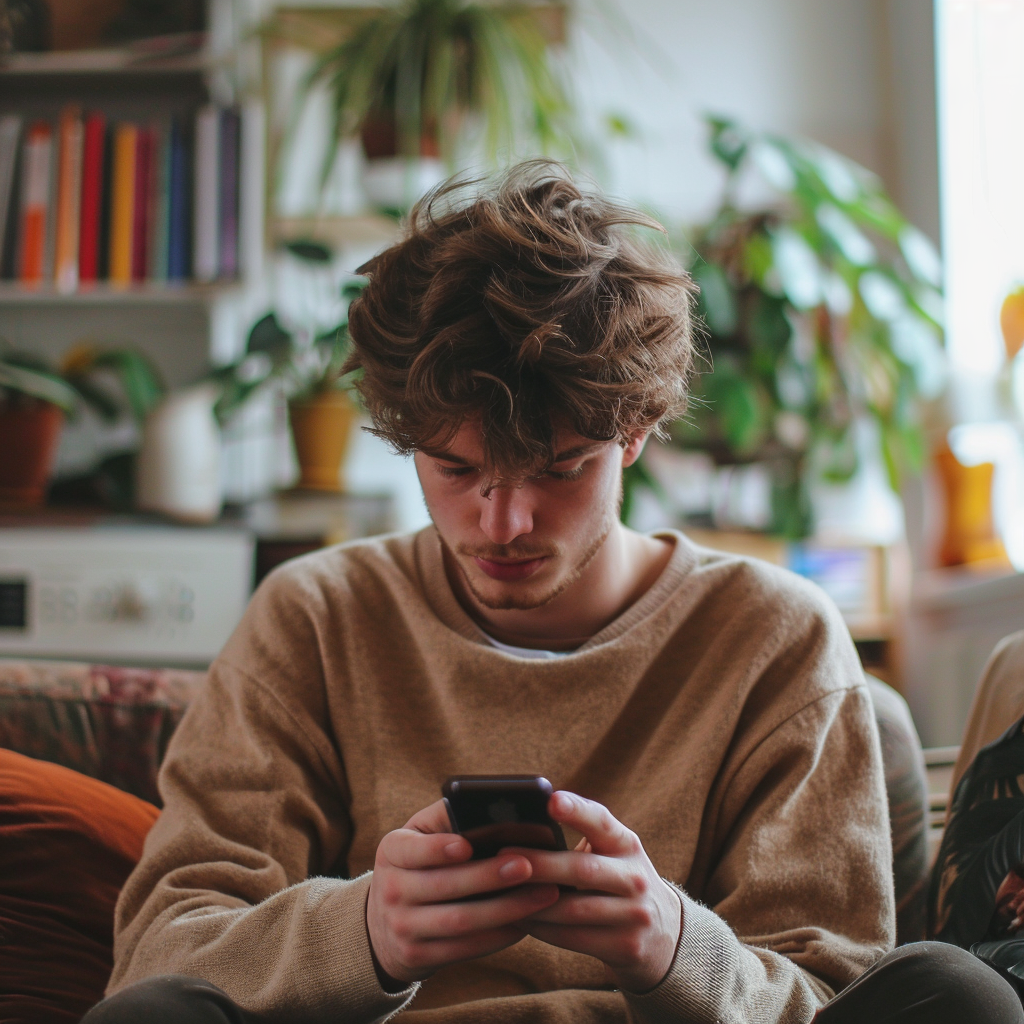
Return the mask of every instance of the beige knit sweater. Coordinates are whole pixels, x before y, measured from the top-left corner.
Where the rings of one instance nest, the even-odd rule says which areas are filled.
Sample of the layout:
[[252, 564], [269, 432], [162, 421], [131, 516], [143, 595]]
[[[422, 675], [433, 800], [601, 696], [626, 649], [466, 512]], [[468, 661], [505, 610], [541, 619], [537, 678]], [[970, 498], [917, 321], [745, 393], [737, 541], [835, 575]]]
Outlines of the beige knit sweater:
[[[390, 537], [328, 549], [282, 566], [262, 585], [174, 737], [159, 779], [165, 807], [118, 902], [112, 992], [145, 976], [175, 972], [202, 976], [269, 1020], [369, 1024], [405, 1008], [410, 1024], [556, 1024], [687, 1022], [808, 1022], [821, 1004], [891, 947], [894, 933], [890, 843], [878, 741], [856, 654], [837, 610], [810, 584], [771, 566], [696, 548], [678, 533], [672, 558], [656, 584], [627, 611], [569, 657], [544, 661], [522, 659], [491, 647], [455, 599], [445, 576], [437, 534], [430, 528], [412, 537]], [[528, 938], [500, 953], [442, 970], [421, 985], [390, 995], [376, 981], [365, 925], [365, 904], [379, 839], [437, 798], [450, 773], [543, 773], [555, 784], [603, 802], [640, 837], [658, 872], [681, 888], [684, 924], [672, 968], [657, 989], [640, 996], [611, 990], [600, 962]]]

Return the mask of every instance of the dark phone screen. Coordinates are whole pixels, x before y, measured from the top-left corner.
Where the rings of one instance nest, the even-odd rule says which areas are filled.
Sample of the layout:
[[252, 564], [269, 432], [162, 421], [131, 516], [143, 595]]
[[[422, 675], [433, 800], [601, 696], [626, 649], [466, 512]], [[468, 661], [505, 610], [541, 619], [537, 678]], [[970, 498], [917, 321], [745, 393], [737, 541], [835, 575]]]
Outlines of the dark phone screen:
[[473, 847], [473, 860], [496, 856], [504, 847], [515, 846], [552, 850], [566, 850], [562, 829], [549, 818], [546, 807], [552, 792], [551, 784], [542, 776], [461, 776], [447, 779], [442, 789], [453, 830], [467, 839]]

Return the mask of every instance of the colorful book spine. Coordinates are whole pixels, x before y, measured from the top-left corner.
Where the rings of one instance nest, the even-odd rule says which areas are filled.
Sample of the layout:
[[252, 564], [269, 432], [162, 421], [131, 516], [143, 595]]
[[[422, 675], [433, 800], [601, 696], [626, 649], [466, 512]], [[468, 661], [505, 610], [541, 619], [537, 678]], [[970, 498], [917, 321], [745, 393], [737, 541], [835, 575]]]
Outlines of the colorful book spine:
[[83, 134], [82, 179], [81, 192], [81, 211], [79, 235], [78, 277], [81, 284], [93, 284], [100, 278], [99, 266], [101, 219], [103, 206], [104, 160], [106, 126], [104, 116], [94, 113], [86, 117]]
[[150, 128], [139, 126], [136, 131], [136, 150], [132, 223], [131, 276], [132, 282], [141, 282], [146, 280], [148, 273], [148, 265], [151, 204], [150, 197], [153, 148], [153, 136]]
[[109, 251], [109, 278], [112, 285], [124, 287], [131, 283], [133, 266], [132, 251], [134, 227], [137, 142], [138, 130], [134, 124], [122, 123], [117, 126], [114, 139]]
[[219, 271], [219, 209], [220, 175], [219, 166], [220, 148], [219, 143], [220, 113], [218, 108], [212, 105], [203, 108], [197, 113], [195, 131], [193, 237], [193, 275], [199, 282], [210, 282], [217, 278]]
[[249, 275], [262, 245], [262, 194], [244, 186], [242, 165], [262, 157], [262, 135], [248, 124], [249, 112], [210, 104], [191, 115], [169, 117], [146, 125], [124, 121], [110, 126], [104, 114], [67, 105], [54, 124], [40, 119], [26, 124], [19, 115], [0, 115], [0, 276], [13, 277], [30, 288], [52, 282], [61, 294], [107, 280], [117, 288], [141, 282], [224, 281]]
[[115, 126], [108, 124], [104, 134], [102, 200], [100, 215], [97, 266], [97, 275], [100, 280], [109, 281], [110, 273], [111, 230], [113, 218], [113, 195], [115, 144], [117, 132]]
[[75, 291], [78, 284], [79, 269], [78, 265], [83, 146], [83, 124], [80, 109], [70, 105], [62, 112], [59, 123], [58, 174], [54, 268], [54, 277], [58, 292], [67, 293]]
[[169, 180], [170, 125], [164, 121], [153, 126], [153, 157], [151, 165], [150, 190], [150, 235], [148, 260], [149, 278], [157, 283], [167, 281]]
[[190, 276], [190, 205], [189, 201], [191, 193], [189, 166], [184, 124], [176, 117], [171, 124], [169, 148], [167, 278], [171, 281], [184, 281]]
[[[6, 115], [0, 118], [0, 261], [2, 263], [10, 226], [16, 219], [16, 213], [13, 212], [18, 148], [21, 132], [22, 119], [16, 115]], [[6, 267], [0, 267], [0, 272], [6, 272]]]
[[36, 287], [42, 284], [45, 274], [47, 227], [51, 191], [52, 131], [50, 124], [41, 121], [33, 123], [29, 129], [23, 153], [19, 279], [23, 285]]
[[[262, 102], [249, 98], [241, 108], [241, 136], [239, 168], [239, 276], [251, 280], [260, 280], [264, 272], [264, 260], [266, 197], [263, 174], [250, 172], [263, 166], [266, 160], [265, 113]], [[244, 167], [250, 173], [243, 173]]]
[[229, 108], [220, 111], [219, 165], [218, 224], [219, 256], [218, 261], [220, 277], [230, 279], [237, 277], [239, 268], [238, 252], [239, 172], [240, 136], [240, 117], [237, 110]]

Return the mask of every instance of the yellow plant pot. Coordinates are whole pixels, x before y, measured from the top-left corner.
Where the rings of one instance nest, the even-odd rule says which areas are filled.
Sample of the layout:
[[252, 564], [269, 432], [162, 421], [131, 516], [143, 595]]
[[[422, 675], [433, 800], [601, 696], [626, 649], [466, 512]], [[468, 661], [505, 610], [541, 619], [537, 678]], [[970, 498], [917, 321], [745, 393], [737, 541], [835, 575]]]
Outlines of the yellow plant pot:
[[342, 462], [347, 450], [353, 425], [357, 415], [356, 407], [345, 392], [336, 390], [322, 393], [308, 400], [289, 402], [289, 416], [295, 449], [300, 468], [299, 488], [328, 491], [340, 491], [344, 489]]
[[946, 443], [935, 455], [938, 476], [945, 498], [945, 527], [940, 546], [939, 556], [940, 564], [948, 567], [962, 565], [980, 564], [1009, 566], [1009, 560], [1002, 542], [995, 531], [992, 504], [992, 486], [995, 467], [991, 462], [967, 467], [960, 463]]

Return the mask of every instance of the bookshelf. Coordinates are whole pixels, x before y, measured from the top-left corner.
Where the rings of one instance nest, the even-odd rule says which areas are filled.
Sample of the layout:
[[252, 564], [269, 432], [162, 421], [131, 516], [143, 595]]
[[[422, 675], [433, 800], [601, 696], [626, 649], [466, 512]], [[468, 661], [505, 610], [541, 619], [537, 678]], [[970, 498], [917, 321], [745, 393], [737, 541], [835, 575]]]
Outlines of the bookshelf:
[[[11, 236], [22, 231], [21, 179], [13, 184], [8, 205], [9, 228], [0, 272], [0, 333], [12, 346], [50, 356], [81, 340], [135, 344], [154, 357], [170, 387], [190, 382], [200, 364], [230, 360], [244, 342], [245, 328], [264, 295], [266, 145], [262, 98], [254, 88], [239, 89], [236, 65], [239, 43], [223, 31], [224, 4], [213, 0], [209, 33], [168, 37], [115, 48], [6, 55], [0, 59], [0, 118], [11, 114], [20, 119], [18, 149], [13, 162], [18, 180], [24, 177], [23, 148], [29, 126], [40, 121], [53, 126], [45, 265], [35, 281], [22, 280], [22, 239]], [[151, 134], [152, 188], [164, 190], [135, 203], [132, 246], [139, 251], [139, 204], [146, 206], [145, 257], [133, 263], [128, 280], [112, 281], [112, 242], [108, 241], [94, 280], [57, 282], [56, 245], [62, 111], [80, 109], [83, 125], [92, 112], [104, 118], [104, 194], [100, 208], [101, 230], [112, 236], [111, 168], [117, 127], [131, 123]], [[198, 179], [194, 164], [198, 118], [203, 110], [237, 111], [237, 176], [233, 184], [234, 224], [233, 262], [223, 259], [224, 220], [219, 218], [214, 268], [197, 275]], [[185, 199], [179, 219], [179, 251], [186, 252], [171, 274], [168, 229], [170, 147], [176, 130], [186, 151], [179, 174]], [[223, 185], [218, 179], [218, 216], [223, 209]], [[80, 177], [79, 203], [84, 202], [84, 165]], [[77, 217], [77, 230], [84, 231], [84, 219]]]
[[37, 288], [28, 287], [12, 281], [0, 281], [0, 307], [13, 305], [21, 307], [42, 306], [128, 306], [169, 304], [174, 305], [191, 304], [205, 306], [239, 295], [244, 288], [240, 282], [229, 282], [205, 284], [195, 282], [167, 283], [140, 282], [124, 287], [114, 287], [105, 281], [89, 287], [80, 287], [70, 292], [61, 292], [53, 285], [48, 283]]

